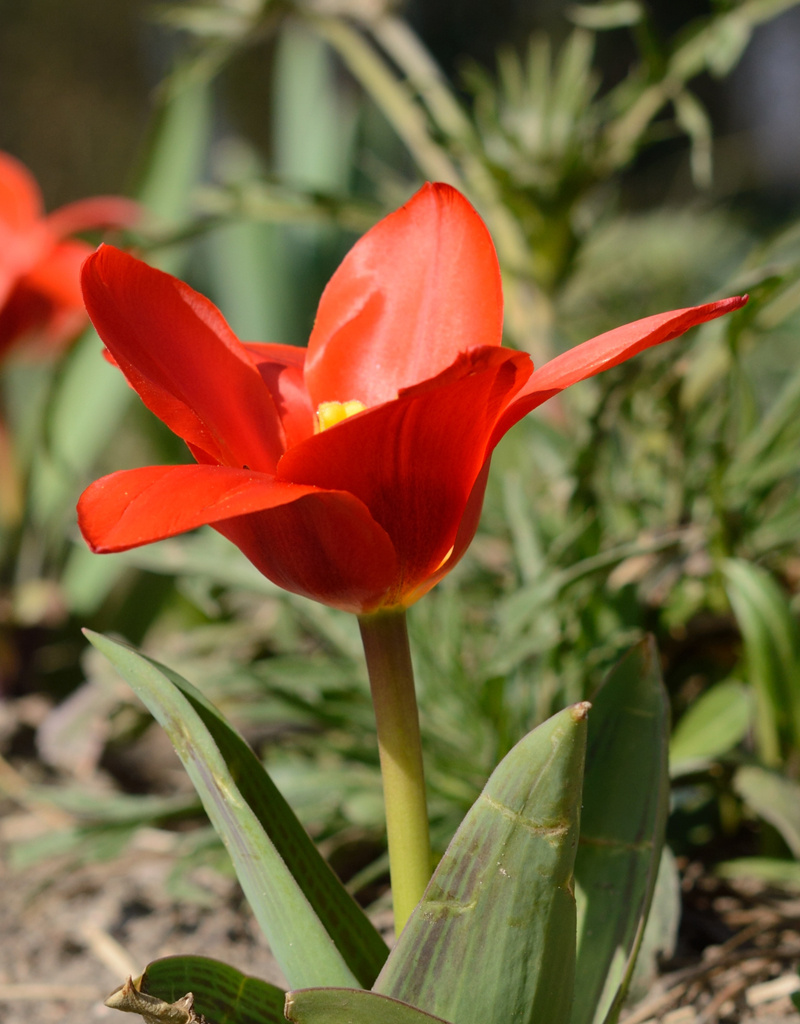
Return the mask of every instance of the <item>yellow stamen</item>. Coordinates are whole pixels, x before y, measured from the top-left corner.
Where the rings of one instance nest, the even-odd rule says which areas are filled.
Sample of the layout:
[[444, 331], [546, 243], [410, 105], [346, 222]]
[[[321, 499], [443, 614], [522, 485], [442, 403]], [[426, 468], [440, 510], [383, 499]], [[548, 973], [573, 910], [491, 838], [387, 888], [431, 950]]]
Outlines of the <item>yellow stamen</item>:
[[335, 425], [349, 417], [365, 410], [366, 406], [358, 400], [351, 400], [346, 402], [339, 402], [333, 401], [320, 403], [317, 412], [317, 422], [315, 432], [319, 433]]

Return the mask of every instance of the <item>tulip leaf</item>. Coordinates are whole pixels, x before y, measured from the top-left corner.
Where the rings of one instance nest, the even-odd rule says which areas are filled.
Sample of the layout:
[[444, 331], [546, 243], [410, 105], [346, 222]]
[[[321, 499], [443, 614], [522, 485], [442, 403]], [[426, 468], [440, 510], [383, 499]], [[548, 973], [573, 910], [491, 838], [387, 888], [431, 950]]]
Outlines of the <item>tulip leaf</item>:
[[681, 718], [673, 732], [670, 744], [670, 772], [673, 777], [706, 768], [709, 762], [731, 751], [746, 736], [754, 713], [749, 688], [739, 681], [730, 679], [715, 684], [694, 701]]
[[296, 1024], [447, 1024], [442, 1018], [433, 1016], [407, 1003], [369, 991], [337, 988], [312, 988], [289, 992], [286, 996], [285, 1019]]
[[[151, 962], [141, 976], [133, 981], [133, 990], [162, 1000], [166, 1003], [173, 1003], [192, 993], [194, 1011], [215, 1024], [286, 1024], [283, 1012], [285, 995], [281, 989], [265, 981], [244, 974], [234, 967], [208, 957], [179, 955], [167, 957]], [[114, 1005], [114, 997], [122, 990], [117, 990], [109, 999], [107, 1005]]]
[[568, 1019], [572, 1000], [575, 958], [575, 904], [572, 888], [573, 864], [577, 842], [586, 738], [587, 704], [578, 704], [559, 713], [521, 740], [502, 761], [457, 831], [421, 901], [410, 918], [373, 989], [460, 1024], [485, 1024], [489, 1021], [546, 1022], [560, 1024]]
[[739, 769], [733, 779], [733, 788], [758, 815], [778, 830], [795, 858], [800, 859], [800, 785], [795, 781], [756, 765], [746, 765]]
[[169, 736], [199, 794], [210, 819], [226, 845], [250, 905], [291, 985], [300, 987], [323, 982], [338, 985], [370, 985], [386, 957], [386, 945], [325, 862], [252, 751], [212, 705], [183, 678], [125, 645], [87, 630], [87, 637], [127, 680]]
[[587, 750], [579, 850], [575, 862], [576, 897], [578, 902], [577, 953], [577, 985], [570, 1024], [598, 1024], [614, 1016], [623, 998], [635, 962], [658, 873], [666, 823], [669, 799], [667, 753], [669, 734], [669, 704], [662, 682], [655, 643], [650, 637], [637, 645], [616, 665], [592, 701]]

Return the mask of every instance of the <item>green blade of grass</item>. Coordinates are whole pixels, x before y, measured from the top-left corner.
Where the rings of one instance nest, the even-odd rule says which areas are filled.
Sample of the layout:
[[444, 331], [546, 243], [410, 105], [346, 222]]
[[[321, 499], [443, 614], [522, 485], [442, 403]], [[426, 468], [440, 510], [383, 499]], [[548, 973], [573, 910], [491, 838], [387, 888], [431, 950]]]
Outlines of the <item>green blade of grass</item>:
[[756, 696], [756, 735], [762, 761], [768, 766], [780, 765], [782, 739], [788, 740], [795, 749], [800, 749], [800, 688], [797, 684], [800, 673], [800, 643], [797, 626], [786, 598], [771, 575], [760, 567], [740, 559], [729, 559], [724, 563], [723, 570], [729, 599], [743, 636], [748, 674]]

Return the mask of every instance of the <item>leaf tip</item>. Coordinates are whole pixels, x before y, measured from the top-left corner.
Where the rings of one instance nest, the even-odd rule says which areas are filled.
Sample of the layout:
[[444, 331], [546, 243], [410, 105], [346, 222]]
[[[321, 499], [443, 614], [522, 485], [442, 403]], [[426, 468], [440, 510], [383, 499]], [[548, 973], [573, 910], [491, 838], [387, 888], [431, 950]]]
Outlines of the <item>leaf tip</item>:
[[570, 714], [574, 722], [577, 723], [582, 721], [587, 718], [588, 712], [591, 707], [591, 703], [587, 701], [582, 701], [570, 707]]
[[131, 992], [134, 990], [133, 978], [129, 976], [123, 985], [117, 987], [108, 997], [104, 1002], [104, 1005], [112, 1009], [119, 1009], [129, 1000]]

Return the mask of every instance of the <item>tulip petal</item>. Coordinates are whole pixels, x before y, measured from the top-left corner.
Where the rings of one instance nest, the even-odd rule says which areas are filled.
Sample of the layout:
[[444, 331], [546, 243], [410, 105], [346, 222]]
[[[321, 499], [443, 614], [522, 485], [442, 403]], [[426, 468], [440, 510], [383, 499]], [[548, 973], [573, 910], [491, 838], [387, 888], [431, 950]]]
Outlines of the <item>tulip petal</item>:
[[387, 596], [386, 604], [401, 604], [438, 569], [453, 547], [471, 492], [486, 460], [486, 448], [498, 418], [524, 382], [532, 367], [526, 354], [488, 346], [463, 355], [439, 377], [403, 392], [398, 399], [354, 416], [288, 450], [278, 465], [278, 479], [347, 491], [361, 499], [392, 540], [401, 564], [393, 593]]
[[282, 424], [287, 448], [314, 434], [315, 412], [305, 386], [303, 371], [306, 353], [306, 349], [295, 346], [275, 343], [244, 343], [270, 392]]
[[142, 219], [143, 209], [139, 204], [132, 200], [116, 196], [98, 196], [72, 202], [54, 211], [44, 219], [47, 227], [53, 237], [60, 239], [72, 234], [100, 228], [123, 228], [135, 226]]
[[617, 365], [646, 349], [678, 337], [694, 326], [713, 319], [740, 308], [747, 302], [748, 296], [737, 296], [698, 306], [654, 315], [608, 331], [561, 354], [534, 371], [498, 424], [492, 443], [496, 444], [509, 429], [525, 415], [561, 391], [576, 383]]
[[271, 472], [285, 446], [279, 420], [268, 390], [250, 354], [236, 338], [215, 305], [182, 282], [110, 246], [103, 246], [85, 262], [82, 281], [87, 310], [111, 355], [147, 406], [177, 434], [221, 464]]
[[357, 498], [345, 493], [322, 491], [315, 487], [280, 482], [269, 476], [221, 466], [184, 465], [135, 469], [112, 474], [91, 485], [79, 499], [78, 523], [89, 546], [98, 554], [119, 551], [171, 537], [208, 524], [233, 541], [265, 576], [284, 588], [357, 613], [376, 607], [395, 576], [397, 561], [390, 539]]
[[324, 401], [359, 401], [368, 407], [394, 399], [401, 389], [430, 378], [452, 365], [458, 354], [473, 346], [500, 345], [502, 332], [502, 295], [499, 269], [494, 247], [485, 225], [466, 199], [449, 186], [427, 184], [401, 209], [383, 219], [353, 246], [323, 292], [309, 346], [304, 377], [315, 409]]
[[453, 545], [451, 553], [434, 572], [427, 576], [415, 590], [404, 596], [404, 604], [410, 606], [430, 590], [456, 566], [466, 552], [473, 540], [480, 520], [485, 492], [488, 480], [491, 461], [490, 456], [484, 464], [469, 494]]
[[26, 167], [10, 155], [0, 152], [0, 308], [4, 304], [13, 290], [19, 277], [34, 263], [43, 246], [47, 245], [47, 235], [38, 222], [42, 212], [42, 198], [37, 183]]
[[35, 178], [22, 163], [8, 154], [0, 152], [0, 239], [4, 234], [3, 228], [16, 232], [25, 231], [38, 221], [42, 214], [43, 209], [42, 196]]
[[92, 249], [84, 243], [70, 240], [52, 246], [29, 271], [18, 277], [5, 302], [0, 304], [0, 354], [22, 337], [37, 335], [50, 346], [74, 338], [86, 323], [87, 319], [80, 288], [80, 266]]
[[343, 492], [319, 491], [299, 498], [292, 503], [215, 524], [216, 529], [234, 543], [265, 576], [284, 589], [358, 615], [372, 612], [384, 605], [386, 596], [397, 576], [398, 561], [392, 541], [356, 497]]

